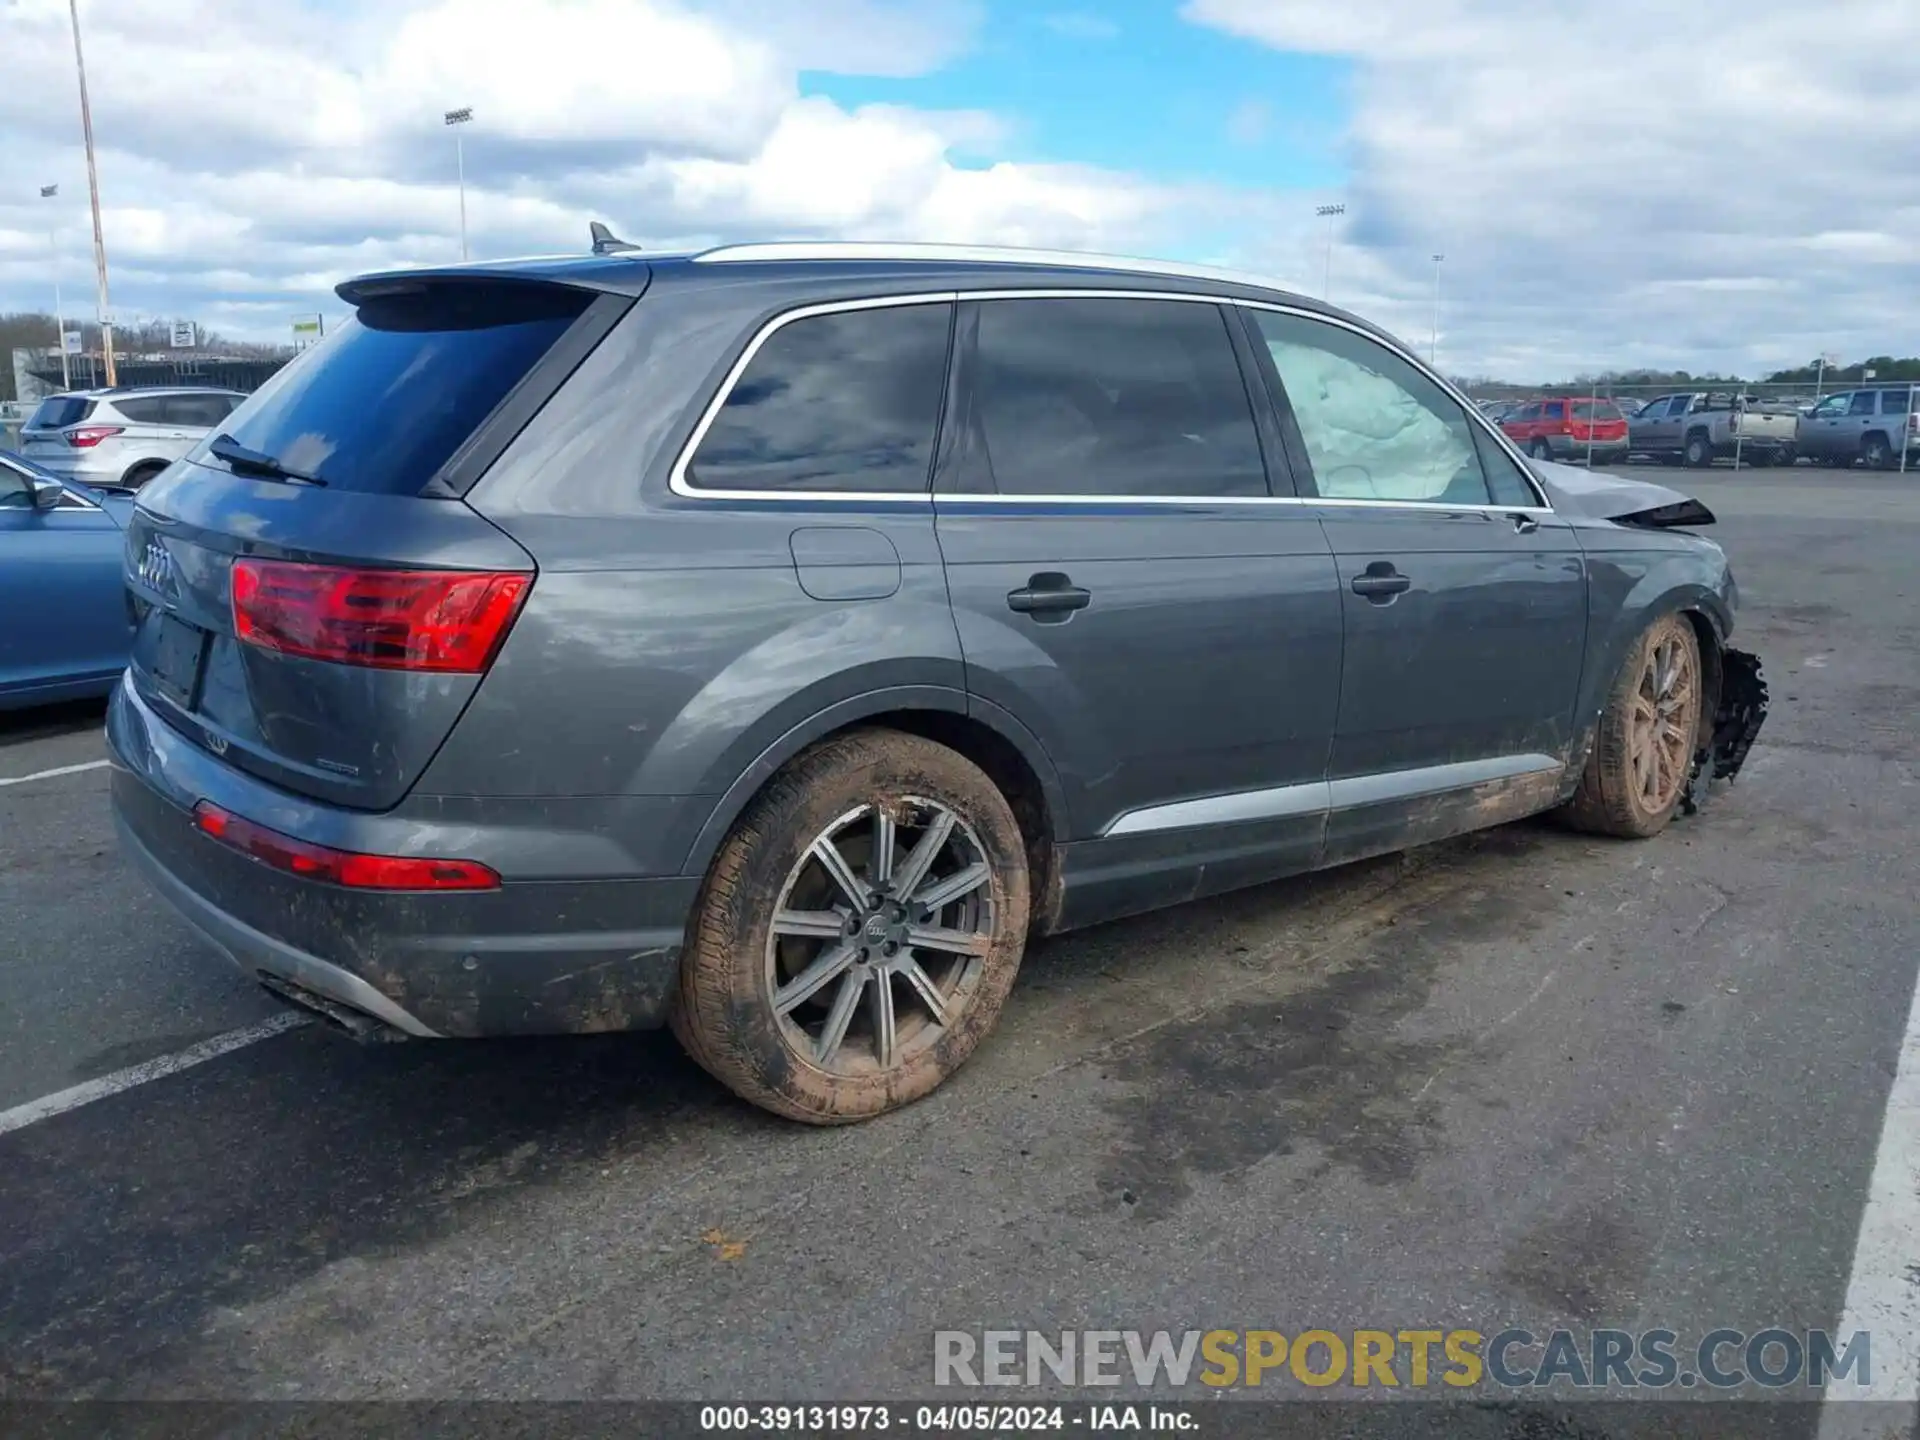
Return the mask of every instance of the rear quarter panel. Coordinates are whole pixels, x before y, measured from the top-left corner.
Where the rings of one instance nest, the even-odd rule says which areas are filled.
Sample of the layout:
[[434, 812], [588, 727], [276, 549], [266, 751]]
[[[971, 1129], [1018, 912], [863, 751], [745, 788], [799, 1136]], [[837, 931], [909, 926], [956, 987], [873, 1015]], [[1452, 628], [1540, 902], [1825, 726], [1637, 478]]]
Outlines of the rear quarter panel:
[[[693, 835], [723, 804], [739, 805], [759, 778], [824, 729], [897, 706], [965, 712], [967, 686], [927, 500], [877, 500], [871, 503], [692, 499], [672, 494], [667, 477], [705, 402], [766, 315], [820, 297], [746, 286], [690, 294], [657, 282], [469, 494], [467, 501], [534, 554], [540, 573], [522, 615], [462, 721], [419, 786], [422, 794], [521, 797], [683, 797], [688, 840], [677, 861], [698, 866]], [[795, 561], [796, 530], [855, 530], [847, 585], [802, 583]], [[897, 586], [871, 585], [873, 553], [897, 555]], [[809, 554], [834, 555], [833, 536], [813, 536]], [[674, 861], [637, 835], [625, 849]], [[874, 598], [821, 599], [842, 592]]]

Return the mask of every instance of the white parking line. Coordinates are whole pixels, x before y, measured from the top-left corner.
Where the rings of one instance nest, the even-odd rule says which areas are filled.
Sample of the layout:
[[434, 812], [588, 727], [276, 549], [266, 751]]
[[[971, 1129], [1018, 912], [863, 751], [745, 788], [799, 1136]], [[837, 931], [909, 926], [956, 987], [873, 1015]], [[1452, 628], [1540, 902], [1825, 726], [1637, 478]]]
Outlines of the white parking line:
[[[1853, 1440], [1858, 1437], [1910, 1434], [1920, 1414], [1920, 988], [1917, 984], [1884, 1116], [1882, 1131], [1856, 1245], [1842, 1317], [1833, 1338], [1837, 1348], [1859, 1330], [1870, 1333], [1871, 1381], [1865, 1388], [1839, 1381], [1829, 1389], [1818, 1440]], [[1862, 1399], [1880, 1403], [1868, 1407], [1849, 1404]]]
[[311, 1023], [312, 1017], [289, 1011], [249, 1026], [218, 1035], [173, 1053], [123, 1069], [26, 1103], [0, 1113], [0, 1136], [146, 1083], [172, 1075], [283, 1032]]
[[96, 761], [58, 767], [35, 773], [16, 777], [0, 778], [0, 787], [16, 785], [90, 771], [109, 766], [110, 761], [104, 759]]

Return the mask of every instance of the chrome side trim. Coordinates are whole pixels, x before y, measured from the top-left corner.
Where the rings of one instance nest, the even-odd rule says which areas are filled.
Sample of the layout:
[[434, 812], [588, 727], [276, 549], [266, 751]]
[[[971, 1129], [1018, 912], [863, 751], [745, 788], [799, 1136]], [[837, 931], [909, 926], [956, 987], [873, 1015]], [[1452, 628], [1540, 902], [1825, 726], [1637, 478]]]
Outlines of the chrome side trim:
[[1268, 789], [1237, 792], [1140, 808], [1121, 814], [1101, 834], [1106, 837], [1325, 813], [1329, 805], [1329, 787], [1325, 780]]
[[[777, 315], [759, 330], [729, 371], [673, 465], [668, 477], [671, 492], [686, 497], [760, 501], [820, 501], [923, 504], [936, 500], [972, 504], [991, 502], [1095, 504], [1301, 504], [1538, 514], [1554, 514], [1549, 497], [1533, 475], [1526, 458], [1500, 428], [1491, 424], [1465, 395], [1406, 348], [1341, 317], [1300, 306], [1207, 293], [1062, 287], [1058, 288], [982, 289], [908, 293], [811, 304]], [[1453, 505], [1440, 502], [1282, 496], [1238, 497], [964, 496], [922, 492], [752, 491], [702, 488], [687, 479], [692, 457], [744, 370], [767, 339], [787, 323], [817, 315], [905, 305], [1003, 299], [1071, 299], [1075, 298], [1160, 300], [1232, 306], [1276, 312], [1342, 328], [1393, 353], [1438, 386], [1514, 460], [1539, 503], [1535, 506]], [[730, 250], [785, 250], [779, 246], [742, 246]], [[698, 260], [725, 254], [725, 250], [694, 257]], [[805, 258], [783, 255], [764, 258]]]
[[1565, 770], [1564, 762], [1543, 754], [1522, 754], [1332, 780], [1329, 786], [1331, 807], [1336, 810], [1417, 798], [1506, 779]]
[[1101, 832], [1102, 838], [1311, 815], [1465, 789], [1490, 782], [1564, 770], [1563, 762], [1543, 754], [1522, 754], [1265, 789], [1235, 792], [1138, 808], [1122, 813]]

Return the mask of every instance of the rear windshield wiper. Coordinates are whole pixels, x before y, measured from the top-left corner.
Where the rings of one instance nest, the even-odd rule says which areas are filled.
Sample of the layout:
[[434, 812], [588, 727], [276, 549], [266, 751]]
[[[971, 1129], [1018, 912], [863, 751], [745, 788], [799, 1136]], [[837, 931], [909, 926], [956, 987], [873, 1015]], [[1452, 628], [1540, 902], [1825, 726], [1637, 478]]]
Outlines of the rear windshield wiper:
[[221, 432], [209, 444], [209, 453], [227, 463], [232, 472], [324, 488], [327, 482], [315, 476], [291, 469], [272, 456], [242, 445], [227, 434]]

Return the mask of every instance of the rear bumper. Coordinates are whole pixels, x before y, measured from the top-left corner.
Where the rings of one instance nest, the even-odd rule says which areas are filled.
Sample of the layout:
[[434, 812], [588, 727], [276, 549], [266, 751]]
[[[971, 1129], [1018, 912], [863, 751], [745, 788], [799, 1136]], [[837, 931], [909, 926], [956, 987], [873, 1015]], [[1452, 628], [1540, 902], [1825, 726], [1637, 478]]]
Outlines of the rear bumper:
[[1565, 461], [1581, 461], [1585, 459], [1590, 448], [1595, 462], [1609, 462], [1624, 459], [1630, 449], [1625, 438], [1613, 440], [1589, 442], [1583, 439], [1563, 435], [1547, 437], [1554, 459]]
[[118, 482], [122, 472], [118, 466], [105, 461], [88, 450], [76, 449], [62, 445], [58, 450], [38, 449], [31, 455], [22, 450], [23, 455], [34, 464], [59, 478], [92, 484], [104, 481]]
[[[676, 978], [685, 925], [698, 889], [698, 877], [513, 881], [490, 893], [404, 894], [353, 891], [297, 878], [262, 864], [199, 832], [191, 818], [192, 796], [215, 796], [221, 806], [284, 831], [286, 815], [307, 805], [233, 770], [171, 730], [122, 684], [107, 714], [114, 817], [127, 853], [156, 889], [211, 945], [249, 975], [310, 993], [409, 1035], [424, 1037], [575, 1033], [651, 1028], [664, 1022]], [[418, 853], [457, 855], [472, 831], [449, 825], [442, 836], [418, 826]]]

